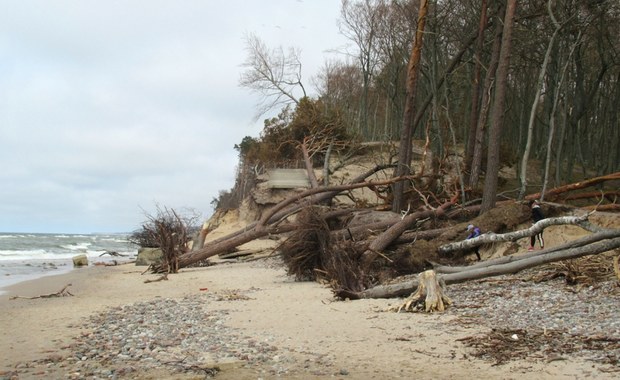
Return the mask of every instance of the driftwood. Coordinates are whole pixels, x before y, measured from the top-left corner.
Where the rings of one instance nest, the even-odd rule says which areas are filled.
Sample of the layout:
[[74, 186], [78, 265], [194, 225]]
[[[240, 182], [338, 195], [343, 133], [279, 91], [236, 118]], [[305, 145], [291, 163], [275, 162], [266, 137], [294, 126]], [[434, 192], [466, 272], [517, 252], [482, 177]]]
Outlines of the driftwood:
[[219, 255], [220, 260], [221, 259], [235, 259], [241, 257], [249, 256], [258, 253], [262, 252], [262, 250], [254, 249], [248, 249], [246, 250], [242, 250]]
[[101, 257], [105, 255], [108, 255], [116, 257], [125, 257], [128, 255], [124, 255], [119, 253], [115, 251], [107, 251], [103, 253], [98, 257]]
[[47, 298], [60, 297], [73, 296], [73, 294], [68, 291], [67, 288], [73, 285], [70, 283], [66, 285], [61, 289], [61, 290], [55, 293], [41, 295], [32, 297], [20, 296], [13, 296], [9, 298], [10, 300], [19, 299], [32, 299]]
[[163, 274], [163, 275], [157, 278], [152, 280], [150, 279], [145, 280], [144, 283], [148, 283], [157, 282], [165, 280], [167, 281], [168, 279], [167, 274]]

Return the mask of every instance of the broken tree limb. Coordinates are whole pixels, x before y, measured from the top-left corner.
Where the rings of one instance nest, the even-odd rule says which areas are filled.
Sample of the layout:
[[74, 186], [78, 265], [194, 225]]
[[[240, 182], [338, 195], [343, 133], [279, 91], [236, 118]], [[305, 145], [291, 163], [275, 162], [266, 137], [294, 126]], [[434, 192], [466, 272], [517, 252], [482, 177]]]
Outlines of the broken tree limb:
[[439, 254], [445, 254], [450, 252], [470, 249], [483, 244], [511, 241], [515, 241], [522, 238], [536, 235], [541, 232], [547, 227], [554, 225], [578, 225], [585, 229], [590, 230], [592, 225], [587, 222], [589, 214], [577, 217], [571, 216], [544, 219], [534, 224], [530, 228], [509, 233], [502, 234], [486, 233], [474, 238], [444, 245], [438, 248]]
[[458, 193], [453, 198], [446, 202], [436, 209], [410, 214], [402, 218], [402, 220], [394, 224], [370, 243], [367, 250], [362, 255], [362, 269], [366, 273], [377, 256], [377, 253], [385, 249], [416, 221], [421, 218], [444, 215], [447, 209], [451, 207], [455, 203], [458, 198]]
[[[620, 248], [620, 236], [612, 239], [606, 239], [590, 244], [579, 247], [561, 251], [554, 251], [550, 253], [539, 253], [539, 255], [526, 259], [504, 264], [500, 264], [488, 267], [447, 274], [440, 276], [440, 281], [444, 281], [448, 285], [484, 278], [516, 273], [526, 269], [554, 262], [598, 254]], [[347, 290], [336, 290], [335, 295], [342, 298], [354, 299], [377, 298], [390, 298], [407, 296], [416, 290], [419, 283], [417, 279], [413, 279], [405, 282], [386, 285], [381, 285], [359, 292]]]
[[58, 297], [73, 296], [73, 294], [68, 291], [67, 288], [73, 285], [70, 283], [66, 285], [61, 289], [61, 290], [55, 293], [46, 294], [32, 297], [20, 296], [13, 296], [9, 298], [10, 300], [19, 299], [30, 299], [49, 298]]
[[[566, 185], [554, 188], [548, 191], [544, 194], [545, 199], [551, 200], [555, 198], [560, 194], [576, 190], [585, 188], [596, 185], [603, 182], [616, 180], [620, 179], [620, 172], [617, 172], [609, 174]], [[526, 200], [539, 199], [541, 198], [541, 193], [534, 193], [536, 194], [531, 194], [525, 197]]]
[[107, 251], [103, 253], [98, 256], [101, 257], [105, 255], [108, 255], [118, 257], [125, 257], [128, 255], [124, 255], [119, 253], [115, 251]]
[[168, 280], [167, 273], [166, 273], [161, 276], [155, 279], [148, 279], [144, 281], [144, 283], [148, 283], [157, 282], [165, 280], [167, 281]]

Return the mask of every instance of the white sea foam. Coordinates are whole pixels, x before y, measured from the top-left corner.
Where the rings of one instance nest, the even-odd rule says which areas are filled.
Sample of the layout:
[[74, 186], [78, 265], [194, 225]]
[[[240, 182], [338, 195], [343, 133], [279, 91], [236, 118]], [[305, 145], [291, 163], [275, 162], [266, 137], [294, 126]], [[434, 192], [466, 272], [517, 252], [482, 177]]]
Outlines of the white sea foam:
[[[114, 260], [121, 261], [134, 259], [137, 253], [137, 247], [130, 244], [125, 235], [109, 235], [103, 234], [99, 235], [45, 234], [32, 234], [0, 233], [0, 288], [29, 279], [59, 272], [59, 267], [70, 271], [73, 267], [72, 258], [81, 254], [86, 255], [90, 263], [101, 262], [108, 262]], [[125, 256], [121, 258], [103, 254], [107, 252], [115, 252]]]

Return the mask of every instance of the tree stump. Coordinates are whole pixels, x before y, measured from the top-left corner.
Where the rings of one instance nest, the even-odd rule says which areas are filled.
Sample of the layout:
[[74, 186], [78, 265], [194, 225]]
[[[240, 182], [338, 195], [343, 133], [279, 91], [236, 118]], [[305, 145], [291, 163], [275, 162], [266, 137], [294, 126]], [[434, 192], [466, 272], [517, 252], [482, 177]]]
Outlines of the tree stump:
[[391, 311], [400, 312], [401, 310], [413, 312], [423, 310], [430, 313], [437, 311], [442, 313], [447, 306], [453, 302], [444, 294], [444, 286], [440, 283], [435, 271], [433, 270], [428, 270], [417, 275], [419, 284], [416, 291], [409, 296], [401, 305], [388, 308]]

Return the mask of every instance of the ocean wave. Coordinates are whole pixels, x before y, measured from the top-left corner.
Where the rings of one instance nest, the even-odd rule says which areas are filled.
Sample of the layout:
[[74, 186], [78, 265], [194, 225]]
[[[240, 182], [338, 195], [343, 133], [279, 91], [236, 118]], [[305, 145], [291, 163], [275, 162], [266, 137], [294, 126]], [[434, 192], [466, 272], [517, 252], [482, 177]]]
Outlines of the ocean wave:
[[88, 247], [92, 245], [92, 243], [88, 242], [83, 242], [79, 243], [75, 243], [60, 245], [61, 248], [68, 249], [74, 251], [85, 251], [89, 248]]

